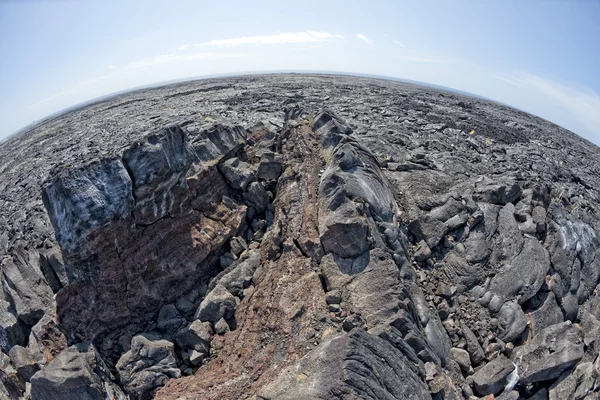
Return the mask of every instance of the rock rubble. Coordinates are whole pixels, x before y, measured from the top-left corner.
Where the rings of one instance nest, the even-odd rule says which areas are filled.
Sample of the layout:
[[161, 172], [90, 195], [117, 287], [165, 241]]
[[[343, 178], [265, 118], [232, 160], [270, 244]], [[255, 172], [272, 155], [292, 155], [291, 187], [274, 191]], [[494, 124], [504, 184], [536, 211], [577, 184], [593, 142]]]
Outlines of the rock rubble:
[[[310, 399], [426, 399], [525, 398], [578, 399], [598, 397], [600, 364], [598, 345], [600, 258], [599, 178], [600, 150], [562, 129], [504, 106], [455, 94], [398, 83], [346, 77], [276, 75], [192, 82], [132, 93], [64, 115], [0, 145], [0, 283], [0, 397], [40, 399], [193, 399]], [[123, 119], [135, 121], [133, 131], [124, 132]]]

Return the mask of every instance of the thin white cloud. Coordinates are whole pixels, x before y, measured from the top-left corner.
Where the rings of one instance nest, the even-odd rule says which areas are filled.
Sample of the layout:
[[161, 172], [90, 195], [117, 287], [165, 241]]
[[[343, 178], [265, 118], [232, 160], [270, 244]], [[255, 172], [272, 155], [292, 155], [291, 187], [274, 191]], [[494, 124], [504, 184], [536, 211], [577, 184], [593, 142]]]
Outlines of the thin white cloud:
[[55, 94], [49, 97], [42, 100], [31, 105], [32, 108], [34, 108], [49, 102], [66, 94], [65, 90], [60, 92]]
[[116, 67], [113, 65], [108, 65], [109, 70], [110, 69], [114, 69]]
[[176, 49], [181, 51], [185, 50], [191, 46], [189, 44], [185, 44], [180, 46]]
[[128, 63], [127, 67], [130, 69], [134, 69], [143, 68], [166, 63], [189, 61], [196, 60], [213, 60], [227, 58], [236, 58], [243, 57], [245, 54], [233, 53], [222, 53], [204, 52], [206, 53], [180, 54], [165, 54], [146, 59], [136, 61]]
[[365, 36], [364, 34], [356, 34], [356, 37], [361, 40], [370, 45], [374, 44], [373, 43], [373, 41]]
[[401, 47], [402, 48], [406, 47], [403, 43], [398, 40], [393, 40], [393, 43]]
[[597, 134], [600, 133], [600, 95], [589, 88], [583, 86], [558, 82], [545, 78], [527, 73], [519, 73], [515, 75], [497, 74], [495, 77], [520, 88], [537, 91], [547, 98], [550, 99], [562, 109], [567, 111], [582, 126]]
[[422, 56], [395, 56], [394, 58], [398, 60], [400, 60], [419, 63], [428, 63], [441, 64], [445, 64], [446, 62], [445, 61], [441, 59]]
[[247, 36], [235, 38], [214, 40], [197, 44], [195, 46], [227, 47], [245, 45], [260, 45], [279, 44], [302, 43], [313, 43], [331, 41], [337, 39], [344, 39], [343, 35], [328, 33], [330, 32], [304, 31], [302, 32], [287, 32], [271, 35], [265, 35]]

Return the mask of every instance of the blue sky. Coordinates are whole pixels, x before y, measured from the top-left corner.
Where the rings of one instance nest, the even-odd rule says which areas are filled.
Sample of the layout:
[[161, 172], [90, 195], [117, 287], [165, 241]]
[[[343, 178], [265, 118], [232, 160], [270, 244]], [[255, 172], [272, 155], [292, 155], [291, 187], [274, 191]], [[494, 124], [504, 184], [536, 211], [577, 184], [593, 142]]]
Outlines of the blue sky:
[[126, 89], [167, 80], [204, 75], [264, 70], [327, 70], [383, 75], [432, 83], [462, 90], [500, 101], [555, 122], [600, 145], [600, 2], [595, 0], [489, 1], [318, 1], [285, 2], [281, 1], [133, 1], [3, 0], [0, 7], [0, 139], [30, 123], [62, 109], [93, 98]]

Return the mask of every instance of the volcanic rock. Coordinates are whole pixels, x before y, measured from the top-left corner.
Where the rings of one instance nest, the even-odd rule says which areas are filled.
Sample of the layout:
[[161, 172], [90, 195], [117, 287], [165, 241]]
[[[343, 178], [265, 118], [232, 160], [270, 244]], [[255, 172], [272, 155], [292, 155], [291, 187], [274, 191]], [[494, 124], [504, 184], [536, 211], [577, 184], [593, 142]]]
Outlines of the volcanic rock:
[[164, 384], [170, 378], [177, 378], [181, 376], [181, 371], [178, 369], [174, 352], [173, 343], [167, 341], [156, 336], [146, 334], [134, 336], [131, 343], [131, 349], [122, 356], [115, 366], [118, 373], [120, 382], [126, 392], [138, 399], [144, 400], [151, 397], [153, 391]]
[[175, 338], [176, 343], [184, 350], [192, 349], [201, 352], [208, 353], [210, 348], [210, 343], [213, 336], [213, 330], [211, 324], [208, 322], [202, 322], [199, 320], [195, 320], [186, 327], [181, 329], [176, 335]]
[[215, 324], [222, 318], [231, 318], [237, 306], [234, 296], [221, 284], [217, 284], [213, 290], [207, 295], [200, 305], [195, 315], [196, 318], [202, 321], [208, 321]]
[[515, 349], [512, 357], [519, 369], [520, 382], [526, 384], [548, 380], [556, 378], [565, 371], [569, 371], [583, 356], [583, 334], [580, 327], [568, 321], [547, 327], [541, 331], [528, 343]]
[[31, 378], [31, 400], [52, 400], [57, 399], [74, 400], [85, 399], [100, 400], [111, 399], [126, 400], [125, 395], [113, 381], [113, 377], [93, 346], [78, 345], [70, 347], [62, 352], [51, 362]]
[[473, 380], [475, 392], [481, 396], [485, 396], [491, 394], [497, 395], [503, 390], [507, 383], [507, 380], [510, 374], [515, 370], [516, 366], [508, 359], [500, 355], [477, 371], [473, 376]]
[[[130, 397], [233, 399], [259, 397], [280, 398], [470, 398], [475, 377], [507, 354], [520, 367], [499, 398], [541, 396], [588, 397], [597, 384], [589, 366], [599, 352], [600, 281], [600, 168], [598, 148], [553, 124], [499, 104], [454, 93], [397, 82], [342, 76], [277, 74], [185, 82], [123, 94], [45, 120], [0, 145], [0, 397], [76, 398], [124, 398], [123, 387]], [[42, 368], [29, 378], [26, 366]], [[116, 379], [106, 371], [120, 371]]]

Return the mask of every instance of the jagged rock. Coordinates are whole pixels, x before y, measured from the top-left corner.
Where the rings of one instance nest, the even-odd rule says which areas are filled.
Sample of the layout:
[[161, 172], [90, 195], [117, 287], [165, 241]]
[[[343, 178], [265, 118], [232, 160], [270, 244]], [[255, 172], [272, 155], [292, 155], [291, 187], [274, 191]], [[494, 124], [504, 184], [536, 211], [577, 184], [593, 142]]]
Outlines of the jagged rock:
[[549, 223], [546, 241], [545, 245], [550, 255], [551, 262], [556, 274], [552, 289], [560, 303], [566, 319], [573, 321], [577, 318], [578, 305], [592, 293], [600, 278], [600, 242], [597, 234], [592, 227], [577, 218], [569, 216], [559, 205], [554, 205], [547, 210], [552, 222]]
[[[108, 335], [128, 346], [132, 332], [140, 331], [161, 306], [170, 303], [201, 284], [211, 267], [211, 262], [202, 263], [208, 258], [213, 259], [229, 238], [236, 235], [244, 222], [246, 207], [230, 199], [231, 191], [217, 170], [218, 159], [206, 163], [189, 162], [193, 154], [186, 142], [185, 131], [173, 128], [126, 150], [126, 161], [119, 159], [106, 159], [78, 168], [68, 169], [50, 182], [44, 192], [44, 200], [66, 261], [72, 272], [73, 280], [57, 293], [57, 314], [69, 336], [81, 335], [91, 337]], [[128, 161], [142, 168], [147, 162], [159, 169], [149, 175], [141, 170], [133, 174], [133, 183], [124, 165]], [[153, 200], [144, 193], [157, 187], [156, 196], [161, 206], [154, 209]], [[203, 184], [210, 185], [209, 196], [205, 195]], [[135, 218], [142, 218], [143, 224], [136, 224]], [[182, 199], [193, 198], [190, 204]], [[223, 134], [228, 130], [216, 130]], [[160, 218], [168, 214], [171, 218]]]
[[469, 219], [469, 215], [467, 213], [463, 213], [454, 216], [443, 223], [447, 227], [448, 231], [452, 231], [461, 227], [466, 224]]
[[414, 259], [419, 262], [422, 262], [431, 257], [432, 253], [429, 247], [425, 241], [421, 240], [418, 244], [414, 252]]
[[469, 327], [465, 323], [461, 321], [460, 327], [464, 338], [466, 342], [467, 346], [467, 350], [469, 354], [472, 364], [476, 366], [485, 359], [485, 354], [475, 335]]
[[11, 348], [9, 354], [12, 365], [14, 366], [20, 376], [26, 381], [30, 381], [31, 378], [40, 368], [39, 364], [35, 361], [31, 354], [24, 348], [20, 346], [16, 345]]
[[470, 356], [466, 350], [458, 348], [453, 347], [451, 350], [451, 355], [452, 359], [456, 361], [460, 367], [463, 372], [466, 373], [471, 369], [471, 365]]
[[556, 295], [552, 292], [548, 292], [545, 300], [542, 306], [527, 315], [530, 322], [530, 328], [534, 334], [547, 327], [564, 321], [563, 314], [556, 300]]
[[598, 372], [590, 361], [578, 364], [574, 371], [567, 371], [563, 372], [555, 383], [550, 386], [548, 394], [549, 400], [558, 400], [567, 399], [580, 400], [585, 398], [595, 389], [595, 383], [598, 378]]
[[518, 296], [518, 301], [521, 305], [536, 294], [544, 283], [546, 275], [550, 267], [550, 261], [547, 252], [536, 239], [526, 238], [518, 255], [504, 265], [496, 276], [491, 280], [490, 290], [505, 299], [507, 299], [513, 296]]
[[4, 396], [7, 399], [18, 398], [22, 396], [25, 389], [26, 383], [11, 363], [10, 357], [2, 352], [0, 352], [0, 394]]
[[222, 335], [230, 331], [230, 329], [229, 325], [225, 319], [221, 318], [218, 322], [214, 324], [214, 330], [216, 334], [221, 335]]
[[[18, 320], [14, 313], [10, 312], [10, 304], [5, 299], [0, 298], [0, 348], [5, 351], [8, 351], [9, 347], [15, 345], [26, 345], [27, 338], [26, 333], [26, 326], [22, 321]], [[0, 297], [4, 296], [2, 292], [0, 292]]]
[[512, 358], [518, 366], [520, 382], [524, 384], [549, 380], [556, 378], [562, 373], [571, 369], [583, 356], [584, 345], [583, 340], [583, 334], [580, 327], [568, 321], [559, 324], [553, 325], [542, 330], [528, 343], [514, 349]]
[[332, 212], [328, 218], [324, 219], [320, 225], [321, 239], [323, 247], [326, 252], [332, 252], [342, 257], [347, 258], [357, 257], [368, 249], [368, 244], [367, 237], [368, 227], [364, 217], [360, 216], [355, 207], [349, 203], [346, 203]]
[[[203, 351], [181, 350], [186, 375], [201, 367], [196, 375], [173, 381], [155, 395], [159, 398], [198, 397], [212, 400], [245, 398], [278, 379], [278, 374], [344, 331], [360, 326], [395, 349], [395, 360], [417, 377], [418, 384], [441, 398], [461, 397], [452, 387], [461, 387], [465, 397], [473, 395], [454, 360], [445, 360], [450, 338], [454, 346], [469, 348], [453, 321], [464, 321], [475, 333], [490, 361], [503, 350], [514, 357], [513, 344], [502, 339], [516, 322], [522, 326], [520, 306], [528, 313], [530, 336], [562, 319], [582, 322], [587, 362], [597, 353], [598, 317], [594, 291], [600, 274], [598, 246], [599, 172], [594, 162], [599, 150], [551, 124], [485, 101], [397, 83], [345, 77], [279, 75], [275, 77], [230, 78], [186, 83], [121, 95], [54, 118], [0, 145], [0, 253], [17, 267], [1, 264], [0, 344], [6, 351], [14, 344], [26, 345], [26, 334], [33, 325], [28, 349], [41, 366], [66, 344], [93, 339], [111, 366], [128, 346], [134, 333], [166, 329], [178, 319], [170, 306], [157, 322], [158, 311], [168, 303], [189, 320], [207, 291], [220, 283], [236, 298], [235, 318], [217, 320], [220, 330], [235, 329], [212, 340], [211, 360], [205, 363]], [[357, 250], [341, 248], [343, 239], [325, 249], [321, 240], [327, 219], [343, 213], [345, 206], [361, 225]], [[243, 189], [232, 187], [218, 167], [235, 157], [254, 175]], [[38, 195], [40, 186], [49, 194], [62, 182], [71, 185], [78, 176], [88, 191], [77, 192], [78, 198], [47, 196], [48, 216]], [[0, 371], [0, 380], [12, 397], [27, 396], [30, 390], [9, 367]], [[97, 206], [113, 195], [129, 176], [132, 193], [124, 195], [124, 213], [117, 206], [105, 216]], [[338, 379], [340, 365], [330, 362], [311, 376], [331, 377], [330, 388], [350, 387]], [[317, 97], [337, 107], [340, 113], [287, 107], [285, 123], [281, 118], [281, 105], [311, 106]], [[544, 276], [533, 259], [544, 260], [525, 251], [536, 240], [551, 258]], [[422, 239], [434, 254], [418, 265], [409, 250]], [[105, 172], [94, 175], [95, 164], [123, 164], [127, 176]], [[407, 221], [422, 221], [429, 240], [405, 233]], [[60, 203], [73, 219], [71, 229], [51, 224], [62, 218]], [[237, 270], [254, 249], [259, 255], [256, 268]], [[524, 397], [550, 382], [526, 384], [516, 386]], [[241, 127], [206, 123], [213, 119], [253, 125], [251, 133]], [[339, 290], [340, 303], [327, 304], [324, 292]], [[16, 290], [10, 284], [28, 273], [41, 280], [25, 278]], [[237, 236], [253, 242], [241, 252]], [[49, 310], [54, 292], [57, 305], [56, 319]], [[514, 398], [518, 392], [507, 389], [499, 398]], [[263, 188], [256, 203], [247, 195]], [[381, 172], [377, 159], [388, 163], [388, 170]], [[73, 214], [73, 203], [86, 206]], [[477, 284], [482, 292], [466, 294]], [[443, 317], [447, 337], [437, 316]], [[64, 260], [55, 254], [59, 244]], [[425, 363], [435, 374], [425, 374]], [[221, 256], [226, 270], [219, 272]], [[174, 107], [160, 107], [164, 100]]]
[[257, 212], [263, 212], [267, 207], [269, 203], [269, 197], [266, 191], [263, 186], [260, 182], [253, 182], [248, 185], [246, 192], [244, 192], [244, 197], [249, 203], [251, 205], [256, 208]]
[[492, 394], [496, 395], [502, 391], [506, 385], [508, 377], [515, 370], [516, 366], [508, 359], [500, 355], [491, 361], [473, 375], [474, 391], [481, 396]]
[[425, 240], [427, 244], [430, 248], [435, 248], [447, 232], [450, 230], [447, 225], [437, 219], [434, 219], [428, 216], [423, 217], [411, 222], [408, 226], [408, 228], [413, 235], [419, 240]]
[[222, 269], [226, 269], [233, 265], [235, 261], [236, 257], [231, 253], [227, 252], [222, 255], [219, 258], [220, 265]]
[[[42, 318], [45, 308], [51, 301], [53, 295], [39, 268], [39, 257], [36, 252], [17, 245], [12, 256], [3, 256], [0, 261], [0, 268], [2, 272], [1, 281], [4, 292], [4, 298], [21, 321], [30, 326], [34, 325]], [[5, 316], [9, 320], [7, 325], [9, 336], [15, 340], [20, 340], [20, 336], [18, 324], [10, 320], [10, 316]]]
[[127, 399], [120, 388], [112, 381], [113, 377], [93, 346], [78, 345], [69, 347], [62, 352], [51, 362], [35, 374], [31, 379], [31, 400], [53, 400], [57, 399], [72, 400], [88, 399], [93, 400], [103, 400], [108, 399], [123, 400]]
[[273, 152], [267, 151], [263, 151], [261, 155], [261, 159], [258, 168], [257, 173], [257, 177], [261, 179], [268, 180], [274, 180], [278, 178], [281, 174], [283, 160], [282, 156]]
[[324, 135], [323, 143], [326, 148], [335, 147], [343, 138], [352, 133], [352, 129], [342, 120], [343, 119], [330, 109], [324, 109], [314, 117], [312, 128], [314, 132]]
[[175, 125], [167, 128], [156, 135], [149, 136], [145, 142], [132, 146], [123, 153], [123, 161], [131, 177], [135, 202], [133, 213], [135, 224], [146, 225], [151, 224], [165, 216], [180, 212], [181, 202], [187, 197], [186, 174], [193, 160], [192, 151], [188, 143], [188, 136], [179, 126]]
[[440, 399], [454, 399], [459, 397], [460, 392], [454, 385], [450, 377], [444, 373], [439, 366], [432, 362], [427, 362], [425, 365], [426, 374], [425, 379], [433, 398]]
[[246, 250], [247, 250], [247, 246], [246, 242], [242, 237], [238, 236], [231, 238], [230, 242], [231, 252], [237, 257]]
[[28, 351], [39, 365], [45, 365], [51, 361], [62, 351], [68, 347], [67, 339], [64, 333], [60, 328], [60, 324], [56, 314], [56, 306], [53, 302], [48, 308], [40, 321], [35, 325], [31, 329], [27, 346]]
[[476, 201], [480, 201], [493, 204], [502, 205], [514, 202], [521, 197], [522, 191], [518, 183], [509, 181], [505, 182], [497, 182], [485, 177], [481, 181], [476, 184], [474, 197]]
[[245, 190], [250, 181], [255, 178], [255, 172], [248, 163], [241, 161], [236, 157], [234, 157], [226, 161], [219, 165], [219, 169], [224, 175], [227, 181], [234, 189], [241, 190]]
[[211, 324], [208, 322], [202, 322], [199, 320], [195, 320], [186, 327], [177, 332], [175, 339], [176, 343], [184, 350], [192, 349], [201, 352], [208, 353], [213, 335], [213, 330]]
[[86, 239], [94, 230], [114, 220], [124, 220], [130, 217], [133, 207], [132, 181], [122, 161], [118, 159], [104, 159], [92, 163], [83, 168], [65, 170], [43, 192], [44, 203], [55, 231], [55, 235], [65, 258], [68, 259], [81, 251], [89, 251], [90, 244]]
[[253, 250], [246, 259], [239, 263], [230, 271], [219, 278], [218, 283], [227, 289], [232, 294], [235, 296], [241, 297], [244, 289], [248, 287], [252, 281], [253, 275], [260, 263], [260, 254]]
[[157, 321], [157, 329], [162, 332], [170, 336], [174, 333], [179, 330], [180, 327], [186, 323], [186, 320], [180, 314], [178, 310], [174, 304], [167, 304], [160, 309]]
[[47, 280], [53, 292], [56, 292], [68, 284], [69, 278], [65, 264], [59, 249], [55, 247], [44, 253], [40, 253], [40, 269], [44, 276]]
[[400, 351], [384, 340], [368, 334], [361, 329], [355, 329], [349, 333], [328, 340], [291, 367], [286, 369], [282, 374], [259, 393], [262, 397], [282, 400], [289, 399], [326, 399], [352, 397], [364, 399], [403, 399], [410, 398], [431, 399], [427, 385], [407, 365], [408, 361], [402, 356]]
[[200, 305], [195, 314], [195, 318], [204, 321], [208, 321], [215, 324], [222, 318], [228, 319], [232, 317], [237, 306], [234, 296], [221, 284], [217, 284], [213, 290], [209, 293], [207, 295]]
[[436, 207], [429, 212], [429, 216], [434, 219], [438, 220], [442, 222], [446, 222], [453, 217], [460, 214], [465, 208], [465, 206], [462, 201], [460, 201], [452, 197], [450, 197], [443, 205]]
[[217, 123], [213, 123], [208, 128], [202, 129], [196, 134], [192, 134], [192, 138], [190, 144], [197, 158], [202, 162], [209, 162], [224, 157], [236, 151], [244, 141], [247, 133], [241, 126], [228, 126]]
[[339, 291], [337, 290], [333, 290], [328, 292], [327, 291], [325, 298], [327, 304], [339, 304], [341, 301], [341, 295]]
[[506, 302], [500, 309], [498, 313], [499, 327], [500, 327], [499, 338], [506, 342], [514, 342], [521, 336], [528, 324], [528, 321], [520, 306], [515, 302]]
[[131, 349], [121, 356], [115, 367], [119, 376], [119, 380], [126, 392], [138, 399], [144, 400], [150, 398], [152, 394], [156, 389], [165, 384], [168, 379], [173, 378], [177, 378], [181, 376], [181, 371], [177, 368], [177, 364], [174, 351], [173, 343], [150, 334], [134, 336], [131, 343]]
[[201, 364], [205, 357], [206, 357], [206, 353], [202, 352], [199, 352], [195, 350], [192, 350], [191, 354], [189, 359], [192, 364], [193, 365], [197, 365]]

